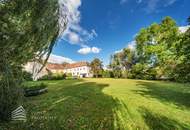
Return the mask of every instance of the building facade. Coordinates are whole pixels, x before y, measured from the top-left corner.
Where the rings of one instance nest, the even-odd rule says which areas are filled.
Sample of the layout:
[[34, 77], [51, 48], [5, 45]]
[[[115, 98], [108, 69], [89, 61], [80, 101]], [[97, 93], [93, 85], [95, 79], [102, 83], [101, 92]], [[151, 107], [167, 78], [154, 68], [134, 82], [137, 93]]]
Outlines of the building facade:
[[72, 76], [87, 77], [92, 77], [92, 74], [90, 72], [90, 67], [88, 63], [86, 62], [77, 62], [79, 63], [75, 63], [66, 65], [65, 70], [64, 68], [64, 73], [71, 73], [72, 75]]
[[68, 74], [69, 74], [73, 76], [74, 77], [92, 77], [92, 72], [91, 74], [89, 63], [87, 62], [78, 62], [70, 64], [63, 64], [51, 63], [47, 63], [47, 65], [43, 68], [41, 72], [37, 73], [41, 66], [42, 65], [35, 63], [31, 62], [29, 63], [25, 66], [25, 70], [33, 74], [33, 79], [36, 80], [42, 77], [42, 76], [46, 75], [50, 72], [54, 74], [60, 73], [65, 74], [63, 73]]

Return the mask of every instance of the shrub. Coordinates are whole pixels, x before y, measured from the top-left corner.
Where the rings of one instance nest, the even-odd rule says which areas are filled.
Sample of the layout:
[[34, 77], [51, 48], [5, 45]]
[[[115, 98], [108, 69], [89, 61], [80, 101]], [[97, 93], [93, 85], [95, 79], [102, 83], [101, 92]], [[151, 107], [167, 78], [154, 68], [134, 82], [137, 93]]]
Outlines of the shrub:
[[122, 70], [118, 68], [114, 69], [113, 72], [114, 78], [121, 78], [122, 76]]
[[29, 85], [24, 84], [22, 87], [24, 90], [29, 89], [42, 89], [47, 87], [48, 86], [44, 83], [37, 83], [39, 84]]
[[135, 77], [134, 73], [133, 75], [131, 71], [129, 71], [127, 77], [127, 78], [132, 79], [136, 78]]
[[55, 73], [57, 74], [53, 74], [51, 78], [51, 80], [61, 80], [66, 79], [66, 74], [64, 73]]
[[55, 74], [51, 74], [45, 75], [38, 80], [61, 80], [66, 79], [67, 75], [64, 73], [65, 74], [59, 73]]
[[45, 75], [40, 78], [37, 80], [50, 80], [51, 79], [49, 75]]
[[148, 77], [149, 75], [148, 79], [155, 80], [157, 75], [156, 69], [154, 68], [149, 68], [148, 71]]
[[104, 78], [111, 78], [111, 71], [106, 70], [102, 72], [103, 79]]
[[26, 71], [23, 71], [22, 74], [23, 79], [27, 81], [32, 81], [33, 80], [32, 75], [32, 74]]
[[122, 78], [128, 78], [129, 71], [128, 70], [124, 70], [123, 72], [122, 70]]
[[181, 64], [178, 64], [171, 74], [170, 78], [171, 76], [175, 81], [180, 82], [185, 82], [183, 83], [188, 82], [190, 82], [190, 63], [185, 63]]
[[72, 73], [68, 73], [67, 72], [66, 77], [72, 77]]
[[145, 70], [145, 65], [143, 64], [138, 63], [132, 67], [131, 73], [133, 78], [142, 79], [143, 79], [144, 74]]
[[132, 69], [128, 75], [128, 78], [144, 79], [148, 80], [152, 80], [156, 79], [156, 77], [157, 73], [155, 68], [152, 68], [145, 64], [138, 63], [132, 67]]
[[34, 96], [47, 92], [47, 85], [43, 83], [42, 83], [38, 85], [29, 86], [28, 88], [28, 86], [24, 86], [23, 88], [24, 90], [24, 94], [26, 97], [30, 96]]

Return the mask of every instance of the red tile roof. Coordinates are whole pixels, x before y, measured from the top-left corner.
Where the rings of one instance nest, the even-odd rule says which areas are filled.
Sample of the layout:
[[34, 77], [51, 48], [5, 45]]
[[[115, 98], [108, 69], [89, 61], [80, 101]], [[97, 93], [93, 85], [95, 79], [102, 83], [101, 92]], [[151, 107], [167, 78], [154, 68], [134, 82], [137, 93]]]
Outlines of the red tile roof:
[[62, 69], [60, 70], [65, 69], [69, 69], [79, 67], [85, 66], [89, 66], [89, 63], [87, 62], [76, 62], [78, 63], [66, 64], [62, 64], [48, 63], [46, 66], [47, 69], [52, 70], [52, 69], [57, 70], [59, 70]]
[[65, 65], [52, 63], [48, 63], [46, 66], [47, 69], [52, 70], [53, 69], [54, 70], [58, 70], [66, 68], [65, 67]]
[[64, 67], [67, 69], [79, 67], [86, 66], [90, 65], [87, 63], [89, 62], [76, 62], [78, 63], [68, 64]]

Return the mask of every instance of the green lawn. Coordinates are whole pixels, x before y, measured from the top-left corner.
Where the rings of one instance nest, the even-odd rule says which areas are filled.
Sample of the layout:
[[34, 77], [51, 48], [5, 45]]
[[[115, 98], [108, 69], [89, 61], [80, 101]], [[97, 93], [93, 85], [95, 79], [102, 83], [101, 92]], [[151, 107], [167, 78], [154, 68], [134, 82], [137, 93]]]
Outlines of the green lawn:
[[[118, 130], [116, 129], [125, 130], [190, 130], [190, 84], [183, 84], [167, 82], [138, 80], [118, 79], [81, 79], [79, 80], [72, 80], [50, 81], [45, 82], [48, 86], [48, 93], [39, 96], [31, 97], [25, 99], [26, 104], [24, 106], [27, 112], [27, 122], [23, 123], [15, 123], [13, 122], [6, 125], [12, 130], [50, 130], [81, 130]], [[34, 84], [32, 81], [27, 84]]]

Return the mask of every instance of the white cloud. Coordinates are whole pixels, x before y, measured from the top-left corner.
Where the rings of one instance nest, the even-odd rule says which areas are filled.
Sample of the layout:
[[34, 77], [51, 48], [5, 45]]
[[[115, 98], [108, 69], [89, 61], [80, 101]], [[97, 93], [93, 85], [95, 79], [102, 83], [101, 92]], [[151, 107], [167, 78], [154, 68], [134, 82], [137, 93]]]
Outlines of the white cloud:
[[65, 36], [71, 44], [76, 44], [80, 42], [80, 37], [77, 33], [73, 32], [70, 32], [70, 30], [66, 36]]
[[98, 53], [102, 50], [101, 49], [96, 47], [92, 47], [91, 49], [92, 53]]
[[124, 50], [122, 49], [120, 50], [118, 50], [114, 52], [115, 54], [118, 53], [122, 52]]
[[87, 54], [91, 52], [91, 48], [89, 47], [85, 47], [80, 49], [79, 48], [78, 53], [83, 54]]
[[148, 13], [151, 13], [156, 11], [157, 9], [157, 5], [158, 7], [159, 0], [148, 0], [146, 9], [144, 10]]
[[[132, 41], [127, 44], [127, 48], [132, 49], [130, 50], [135, 50], [136, 46], [136, 41]], [[118, 53], [122, 52], [124, 50], [122, 49], [120, 50], [118, 50], [114, 52], [115, 54]]]
[[79, 6], [80, 7], [82, 3], [81, 0], [59, 0], [59, 4], [61, 5], [63, 4], [65, 5], [65, 9], [64, 7], [60, 10], [63, 10], [65, 13], [67, 17], [68, 21], [67, 29], [64, 32], [62, 38], [63, 39], [68, 42], [72, 44], [76, 44], [82, 46], [80, 47], [87, 46], [88, 42], [98, 36], [95, 30], [96, 29], [93, 29], [89, 31], [80, 26], [81, 14], [79, 10]]
[[167, 1], [164, 6], [166, 7], [171, 5], [175, 3], [177, 0], [167, 0]]
[[91, 53], [98, 53], [102, 50], [99, 48], [95, 47], [89, 48], [91, 47], [84, 47], [80, 49], [79, 48], [78, 53], [85, 55]]
[[148, 13], [156, 13], [161, 11], [161, 8], [170, 6], [174, 4], [174, 3], [178, 1], [179, 0], [137, 0], [137, 4], [139, 4], [143, 3], [145, 6], [144, 10]]
[[97, 37], [98, 35], [94, 29], [92, 29], [92, 34]]
[[132, 41], [128, 43], [127, 46], [129, 49], [134, 50], [136, 47], [136, 41]]
[[137, 0], [137, 2], [139, 5], [142, 1], [143, 0]]
[[128, 0], [120, 0], [120, 4], [125, 4], [127, 1]]
[[179, 27], [179, 31], [182, 33], [185, 33], [188, 29], [189, 28], [190, 28], [189, 24], [188, 26], [183, 26]]
[[59, 63], [60, 64], [64, 62], [71, 63], [72, 63], [76, 62], [71, 59], [66, 57], [60, 56], [53, 54], [51, 54], [48, 60], [48, 62], [53, 63]]

